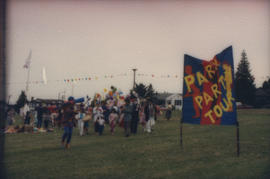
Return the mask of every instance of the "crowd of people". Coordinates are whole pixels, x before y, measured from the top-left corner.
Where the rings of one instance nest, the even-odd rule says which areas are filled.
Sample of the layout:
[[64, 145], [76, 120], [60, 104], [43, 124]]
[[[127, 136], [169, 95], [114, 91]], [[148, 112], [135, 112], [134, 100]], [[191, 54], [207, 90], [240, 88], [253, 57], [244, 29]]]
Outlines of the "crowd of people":
[[[24, 110], [24, 124], [34, 126], [39, 129], [43, 128], [48, 131], [51, 128], [65, 129], [62, 138], [62, 144], [65, 148], [69, 148], [74, 126], [77, 127], [80, 136], [88, 135], [91, 130], [97, 135], [102, 135], [104, 131], [105, 125], [107, 125], [111, 134], [114, 135], [117, 126], [123, 128], [124, 137], [128, 137], [132, 134], [135, 135], [138, 129], [138, 125], [142, 125], [144, 132], [151, 133], [156, 122], [157, 116], [160, 112], [160, 108], [149, 99], [142, 99], [135, 97], [127, 96], [120, 101], [110, 97], [103, 100], [96, 98], [93, 100], [91, 104], [83, 102], [84, 103], [76, 103], [73, 97], [71, 97], [63, 104], [57, 107], [55, 106], [47, 106], [44, 104], [38, 104], [30, 113], [29, 107], [26, 106]], [[171, 110], [169, 106], [165, 116], [168, 120], [171, 114]], [[12, 121], [8, 123], [12, 123]]]
[[77, 125], [78, 126], [79, 134], [82, 136], [88, 134], [89, 130], [89, 121], [93, 120], [93, 130], [96, 134], [101, 135], [103, 134], [105, 123], [109, 126], [111, 135], [114, 135], [116, 126], [118, 125], [124, 129], [124, 136], [128, 137], [132, 134], [137, 134], [138, 125], [141, 124], [145, 132], [151, 133], [153, 131], [153, 127], [159, 111], [156, 105], [150, 100], [145, 100], [141, 101], [136, 98], [126, 98], [124, 104], [120, 106], [114, 101], [108, 101], [110, 100], [95, 103], [91, 106], [86, 106], [83, 104], [76, 105], [71, 97], [68, 102], [64, 104], [60, 112], [62, 117], [62, 122], [64, 129], [64, 133], [62, 139], [62, 144], [68, 148], [70, 143], [73, 127]]

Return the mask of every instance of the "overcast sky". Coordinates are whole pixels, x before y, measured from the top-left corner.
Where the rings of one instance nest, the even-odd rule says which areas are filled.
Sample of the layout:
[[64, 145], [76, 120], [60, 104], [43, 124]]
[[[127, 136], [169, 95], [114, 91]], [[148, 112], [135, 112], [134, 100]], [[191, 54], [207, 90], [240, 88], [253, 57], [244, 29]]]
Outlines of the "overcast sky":
[[[245, 49], [258, 88], [270, 73], [270, 1], [208, 1], [120, 1], [88, 1], [84, 0], [70, 1], [8, 0], [7, 28], [8, 96], [11, 95], [11, 102], [16, 101], [21, 90], [25, 90], [25, 84], [27, 76], [27, 70], [23, 66], [31, 48], [32, 51], [30, 81], [42, 81], [42, 68], [46, 68], [47, 84], [29, 84], [29, 92], [31, 96], [46, 98], [57, 98], [59, 92], [66, 91], [66, 97], [72, 94], [72, 83], [65, 83], [64, 79], [87, 77], [91, 77], [91, 81], [84, 81], [74, 84], [73, 93], [76, 98], [87, 95], [91, 96], [96, 92], [102, 92], [104, 88], [109, 88], [111, 84], [126, 92], [132, 87], [132, 68], [138, 68], [138, 74], [150, 74], [150, 76], [137, 76], [137, 81], [147, 84], [151, 83], [158, 92], [182, 92], [183, 58], [185, 53], [198, 58], [209, 60], [216, 54], [232, 44], [233, 48], [235, 68], [239, 62], [242, 50]], [[113, 75], [113, 78], [105, 78], [105, 75]]]

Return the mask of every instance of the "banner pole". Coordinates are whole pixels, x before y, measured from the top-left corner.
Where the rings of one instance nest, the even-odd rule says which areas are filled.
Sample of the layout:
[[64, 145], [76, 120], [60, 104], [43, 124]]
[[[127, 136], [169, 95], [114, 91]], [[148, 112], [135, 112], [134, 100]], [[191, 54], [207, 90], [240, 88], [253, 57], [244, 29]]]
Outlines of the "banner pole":
[[183, 129], [182, 128], [183, 122], [181, 117], [180, 124], [180, 146], [182, 150], [183, 147], [182, 134]]
[[239, 157], [240, 153], [240, 147], [239, 134], [239, 124], [237, 120], [236, 126], [237, 132], [236, 130], [237, 134], [237, 157]]

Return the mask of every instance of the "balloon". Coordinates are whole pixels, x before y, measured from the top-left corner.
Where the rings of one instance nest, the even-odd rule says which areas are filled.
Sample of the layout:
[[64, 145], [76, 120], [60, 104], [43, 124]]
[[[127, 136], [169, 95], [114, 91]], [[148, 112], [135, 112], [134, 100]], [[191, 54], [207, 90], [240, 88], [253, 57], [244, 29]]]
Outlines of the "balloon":
[[111, 91], [109, 91], [109, 95], [112, 96], [113, 94], [113, 92]]

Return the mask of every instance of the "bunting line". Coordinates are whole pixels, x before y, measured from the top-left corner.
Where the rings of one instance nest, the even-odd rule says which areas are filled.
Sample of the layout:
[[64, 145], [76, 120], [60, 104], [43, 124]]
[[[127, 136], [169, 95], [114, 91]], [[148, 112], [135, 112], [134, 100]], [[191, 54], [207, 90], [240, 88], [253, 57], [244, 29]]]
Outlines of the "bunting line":
[[[134, 75], [131, 73], [121, 73], [119, 74], [114, 74], [96, 75], [87, 75], [79, 77], [71, 77], [62, 79], [50, 80], [45, 80], [44, 82], [44, 79], [40, 80], [35, 80], [29, 81], [29, 84], [45, 84], [55, 82], [60, 83], [62, 82], [68, 84], [68, 83], [81, 82], [92, 81], [105, 79], [108, 80], [121, 77], [130, 77]], [[161, 79], [168, 79], [168, 78], [181, 80], [180, 75], [176, 74], [165, 74], [147, 73], [139, 73], [135, 75], [139, 78]], [[6, 85], [17, 84], [25, 84], [25, 82], [10, 82], [5, 84], [8, 84]]]

